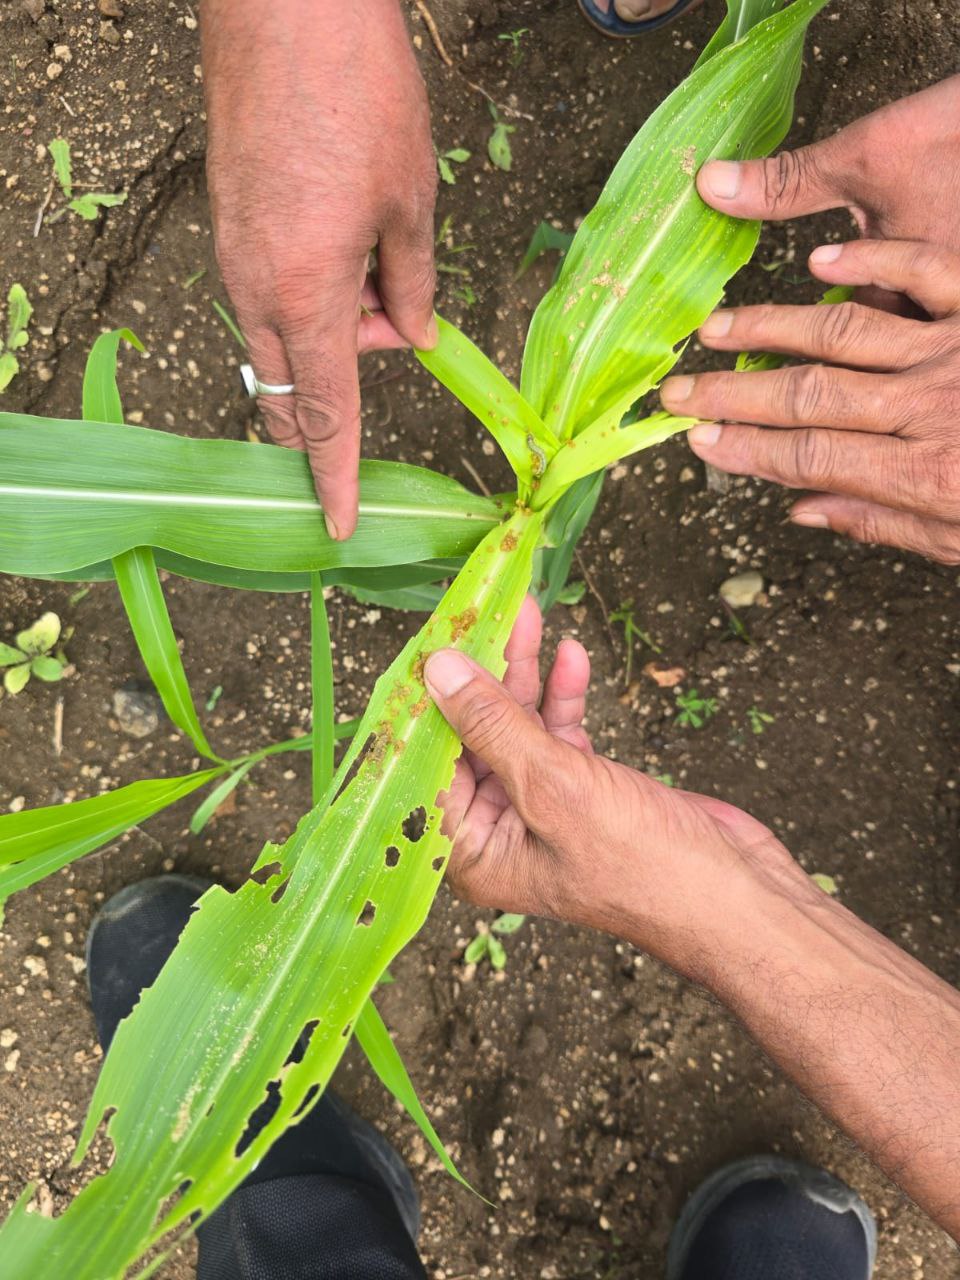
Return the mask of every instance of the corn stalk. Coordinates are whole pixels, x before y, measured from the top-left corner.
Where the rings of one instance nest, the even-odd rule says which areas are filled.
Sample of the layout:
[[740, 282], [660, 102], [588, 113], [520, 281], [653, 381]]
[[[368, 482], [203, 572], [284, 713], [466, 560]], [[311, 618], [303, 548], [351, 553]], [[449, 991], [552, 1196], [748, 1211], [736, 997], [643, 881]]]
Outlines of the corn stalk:
[[[57, 1274], [90, 1280], [138, 1273], [226, 1197], [327, 1083], [352, 1034], [357, 1034], [382, 1076], [414, 1113], [419, 1105], [369, 997], [387, 964], [422, 926], [450, 856], [437, 799], [450, 782], [460, 743], [425, 694], [423, 658], [439, 646], [454, 645], [501, 674], [503, 651], [555, 512], [574, 494], [565, 522], [574, 522], [602, 467], [692, 425], [660, 414], [621, 427], [624, 414], [679, 359], [679, 348], [720, 299], [726, 281], [752, 254], [760, 228], [709, 211], [695, 194], [694, 171], [706, 158], [759, 156], [779, 143], [789, 124], [806, 26], [827, 0], [737, 0], [692, 74], [635, 136], [570, 248], [559, 277], [532, 319], [518, 392], [462, 334], [442, 324], [439, 347], [421, 360], [490, 429], [514, 468], [519, 492], [511, 501], [481, 499], [430, 473], [386, 463], [363, 464], [359, 532], [345, 545], [327, 540], [303, 458], [264, 446], [184, 439], [115, 424], [50, 422], [0, 414], [0, 570], [38, 575], [117, 577], [144, 657], [172, 718], [214, 762], [202, 775], [143, 783], [57, 811], [40, 809], [0, 818], [0, 892], [13, 890], [102, 843], [136, 812], [153, 811], [196, 778], [198, 786], [245, 766], [250, 757], [222, 762], [203, 737], [166, 619], [155, 566], [233, 585], [313, 584], [314, 634], [322, 636], [322, 588], [326, 574], [397, 573], [384, 589], [405, 585], [403, 575], [469, 556], [430, 619], [381, 676], [349, 750], [330, 780], [328, 670], [315, 660], [315, 804], [283, 846], [267, 845], [241, 889], [207, 891], [161, 975], [118, 1030], [100, 1076], [74, 1160], [80, 1162], [105, 1115], [116, 1159], [54, 1220], [28, 1212], [28, 1186], [0, 1232], [6, 1276]], [[272, 1081], [280, 1103], [265, 1127], [238, 1155], [240, 1140]], [[100, 418], [118, 417], [106, 380], [99, 392]], [[307, 1049], [295, 1063], [289, 1053], [301, 1038]]]

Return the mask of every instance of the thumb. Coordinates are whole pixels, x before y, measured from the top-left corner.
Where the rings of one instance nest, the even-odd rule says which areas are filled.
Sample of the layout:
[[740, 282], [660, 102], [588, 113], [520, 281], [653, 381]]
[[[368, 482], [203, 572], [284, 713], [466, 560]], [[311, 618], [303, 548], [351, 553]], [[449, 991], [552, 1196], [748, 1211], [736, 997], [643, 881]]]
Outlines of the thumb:
[[778, 220], [801, 216], [850, 204], [846, 184], [851, 166], [846, 156], [847, 144], [842, 133], [821, 142], [763, 159], [740, 162], [718, 160], [705, 162], [697, 176], [697, 187], [704, 201], [719, 211], [744, 219]]
[[442, 649], [431, 654], [424, 665], [424, 676], [428, 691], [447, 721], [460, 737], [464, 745], [482, 759], [498, 777], [523, 817], [532, 800], [531, 790], [537, 788], [537, 779], [551, 773], [551, 762], [562, 747], [542, 726], [539, 721], [522, 708], [498, 680], [467, 656], [453, 649]]

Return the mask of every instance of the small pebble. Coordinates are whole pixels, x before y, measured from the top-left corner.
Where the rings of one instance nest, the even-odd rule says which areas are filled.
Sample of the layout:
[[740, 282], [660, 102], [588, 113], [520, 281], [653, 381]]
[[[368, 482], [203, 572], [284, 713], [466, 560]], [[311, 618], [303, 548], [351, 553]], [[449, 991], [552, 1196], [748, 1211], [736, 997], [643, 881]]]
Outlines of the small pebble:
[[764, 580], [760, 573], [753, 571], [750, 571], [733, 576], [723, 583], [720, 588], [720, 597], [732, 608], [744, 608], [752, 606], [764, 589]]

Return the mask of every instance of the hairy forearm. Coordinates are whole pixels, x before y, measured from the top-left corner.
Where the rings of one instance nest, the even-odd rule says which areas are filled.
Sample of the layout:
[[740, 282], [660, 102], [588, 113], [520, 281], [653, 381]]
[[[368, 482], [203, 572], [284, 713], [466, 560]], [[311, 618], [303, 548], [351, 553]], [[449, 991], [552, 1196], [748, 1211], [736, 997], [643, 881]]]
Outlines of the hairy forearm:
[[843, 907], [827, 898], [816, 901], [763, 891], [745, 925], [732, 930], [724, 948], [715, 952], [704, 983], [739, 1017], [759, 1043], [795, 1083], [943, 1227], [960, 1240], [960, 994]]

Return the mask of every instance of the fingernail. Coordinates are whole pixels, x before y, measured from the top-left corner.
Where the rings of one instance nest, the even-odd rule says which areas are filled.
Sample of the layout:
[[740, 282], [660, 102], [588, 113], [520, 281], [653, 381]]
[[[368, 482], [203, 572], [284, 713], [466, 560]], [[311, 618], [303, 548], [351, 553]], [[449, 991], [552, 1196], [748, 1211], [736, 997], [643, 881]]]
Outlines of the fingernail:
[[329, 514], [325, 514], [324, 517], [326, 529], [329, 537], [334, 540], [339, 540], [339, 533], [335, 523]]
[[432, 315], [426, 327], [427, 348], [431, 349], [436, 346], [439, 340], [439, 331], [436, 316]]
[[691, 376], [680, 376], [667, 379], [661, 386], [661, 400], [669, 406], [681, 403], [689, 398], [693, 391], [695, 378]]
[[700, 327], [700, 332], [703, 337], [717, 338], [725, 336], [729, 333], [732, 327], [734, 316], [733, 311], [721, 310], [711, 314]]
[[810, 265], [826, 265], [836, 261], [841, 255], [843, 251], [843, 245], [837, 244], [831, 244], [818, 247], [811, 254], [809, 259]]
[[688, 431], [688, 441], [693, 446], [701, 446], [706, 447], [715, 445], [720, 439], [722, 428], [719, 424], [701, 424]]
[[429, 689], [442, 698], [452, 697], [474, 677], [474, 670], [468, 661], [460, 654], [454, 650], [439, 650], [430, 655], [424, 666], [425, 679]]
[[829, 520], [824, 514], [811, 511], [809, 512], [801, 512], [791, 516], [792, 522], [798, 525], [814, 528], [825, 528], [829, 527]]
[[742, 168], [739, 163], [726, 161], [714, 161], [706, 163], [702, 171], [702, 181], [708, 192], [716, 198], [725, 200], [734, 198], [740, 193], [742, 182]]

